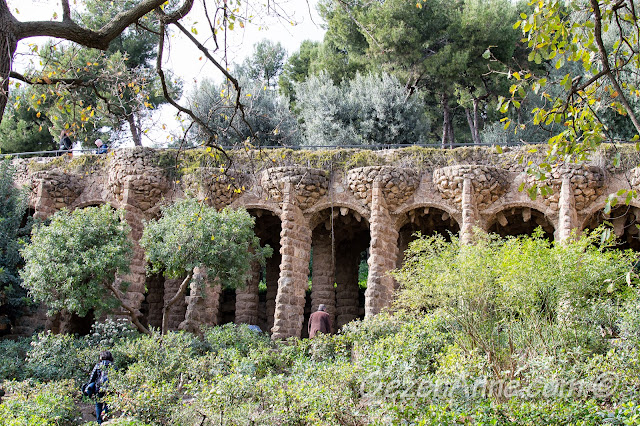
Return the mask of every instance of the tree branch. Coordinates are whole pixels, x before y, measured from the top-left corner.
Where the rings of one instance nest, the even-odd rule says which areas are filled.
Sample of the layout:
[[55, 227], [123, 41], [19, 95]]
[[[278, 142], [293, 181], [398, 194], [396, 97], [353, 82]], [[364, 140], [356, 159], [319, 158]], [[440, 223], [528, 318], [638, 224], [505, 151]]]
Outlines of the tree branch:
[[[62, 21], [36, 21], [20, 22], [16, 20], [13, 24], [15, 37], [19, 40], [31, 37], [42, 36], [66, 39], [84, 46], [103, 50], [107, 49], [111, 41], [121, 34], [126, 28], [148, 13], [162, 5], [165, 0], [142, 0], [137, 5], [130, 9], [119, 13], [98, 31], [89, 30], [80, 26], [69, 18]], [[184, 12], [182, 8], [190, 10], [194, 0], [186, 0], [180, 11]], [[68, 7], [68, 1], [64, 1], [62, 9]]]
[[63, 18], [63, 22], [70, 22], [72, 21], [71, 17], [71, 13], [70, 9], [69, 2], [68, 0], [62, 0]]
[[193, 275], [193, 271], [190, 271], [184, 279], [175, 295], [167, 302], [163, 305], [162, 328], [162, 335], [166, 334], [167, 330], [168, 316], [167, 314], [170, 307], [174, 305], [184, 293]]
[[107, 287], [113, 294], [118, 300], [123, 308], [129, 312], [129, 315], [132, 321], [139, 331], [150, 336], [151, 332], [139, 321], [138, 316], [139, 312], [133, 308], [125, 302], [122, 296], [122, 292], [115, 287], [112, 282], [107, 283]]
[[614, 76], [610, 67], [607, 54], [602, 37], [602, 18], [598, 0], [589, 0], [594, 13], [594, 22], [595, 26], [594, 31], [595, 40], [600, 54], [600, 60], [604, 71], [608, 77], [612, 85], [620, 97], [621, 101], [625, 108], [627, 113], [633, 124], [637, 133], [640, 134], [640, 125], [633, 109], [629, 103], [617, 80]]

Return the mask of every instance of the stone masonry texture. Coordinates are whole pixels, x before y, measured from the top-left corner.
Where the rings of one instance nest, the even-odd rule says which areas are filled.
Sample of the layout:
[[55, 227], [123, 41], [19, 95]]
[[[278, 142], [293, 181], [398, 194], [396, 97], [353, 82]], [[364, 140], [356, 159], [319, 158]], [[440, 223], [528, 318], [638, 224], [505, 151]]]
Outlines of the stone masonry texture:
[[[539, 161], [525, 150], [508, 149], [501, 155], [484, 148], [429, 150], [337, 151], [326, 154], [280, 151], [271, 153], [260, 163], [237, 161], [234, 170], [205, 162], [209, 156], [188, 151], [185, 158], [199, 158], [186, 165], [175, 165], [168, 160], [179, 158], [175, 153], [140, 147], [116, 150], [106, 156], [85, 155], [78, 158], [15, 159], [17, 185], [30, 186], [29, 206], [34, 217], [44, 219], [63, 208], [73, 209], [105, 204], [124, 210], [135, 248], [130, 273], [122, 278], [130, 283], [126, 297], [149, 325], [157, 324], [160, 305], [174, 293], [180, 281], [147, 276], [144, 252], [138, 244], [145, 222], [158, 217], [161, 205], [192, 195], [218, 208], [247, 208], [250, 212], [265, 211], [274, 216], [269, 229], [260, 229], [263, 240], [280, 242], [264, 269], [255, 264], [247, 286], [236, 291], [234, 305], [222, 304], [224, 283], [211, 282], [204, 271], [197, 271], [184, 300], [169, 311], [169, 328], [197, 331], [204, 325], [215, 325], [235, 317], [235, 322], [261, 325], [276, 339], [302, 335], [307, 297], [313, 313], [322, 302], [333, 319], [335, 329], [362, 315], [374, 315], [390, 306], [396, 284], [388, 272], [402, 263], [402, 251], [413, 237], [402, 228], [408, 224], [427, 230], [459, 232], [462, 241], [472, 241], [474, 229], [489, 230], [496, 226], [505, 233], [531, 229], [536, 224], [545, 224], [547, 233], [560, 242], [609, 218], [603, 211], [608, 196], [624, 189], [640, 190], [640, 171], [631, 160], [628, 167], [615, 167], [605, 151], [596, 154], [590, 163], [555, 166], [548, 174], [549, 195], [530, 198], [525, 189], [537, 184], [525, 170], [528, 161]], [[640, 250], [637, 228], [628, 224], [640, 221], [640, 202], [635, 198], [621, 216], [612, 216], [616, 234]], [[45, 322], [42, 308], [13, 327], [17, 333], [27, 333]], [[363, 304], [358, 286], [358, 266], [365, 257], [368, 264], [368, 279]], [[64, 318], [47, 321], [64, 330]], [[255, 160], [259, 152], [247, 156]]]

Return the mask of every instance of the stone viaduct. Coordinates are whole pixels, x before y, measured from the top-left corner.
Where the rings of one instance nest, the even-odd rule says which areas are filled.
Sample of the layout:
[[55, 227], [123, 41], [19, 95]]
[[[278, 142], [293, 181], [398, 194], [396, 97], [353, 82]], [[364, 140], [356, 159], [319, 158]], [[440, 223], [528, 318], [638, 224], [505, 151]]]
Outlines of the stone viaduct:
[[[587, 164], [554, 167], [547, 182], [552, 194], [531, 199], [521, 188], [534, 184], [523, 164], [537, 160], [534, 154], [515, 149], [499, 154], [490, 149], [470, 148], [446, 151], [416, 148], [382, 151], [339, 150], [322, 152], [281, 150], [235, 153], [231, 168], [224, 158], [204, 150], [182, 152], [136, 148], [116, 150], [105, 156], [87, 155], [74, 158], [16, 160], [17, 183], [31, 185], [30, 214], [43, 219], [63, 208], [79, 208], [106, 203], [125, 210], [135, 248], [130, 274], [124, 278], [131, 283], [127, 295], [148, 325], [159, 326], [163, 301], [174, 293], [180, 281], [146, 275], [144, 254], [137, 244], [145, 222], [160, 215], [160, 206], [189, 193], [216, 207], [245, 207], [255, 218], [257, 236], [275, 250], [265, 269], [256, 268], [245, 288], [231, 291], [208, 285], [204, 295], [195, 284], [183, 301], [171, 311], [170, 327], [194, 330], [203, 324], [240, 323], [257, 324], [277, 338], [305, 335], [308, 315], [324, 302], [336, 328], [354, 319], [374, 315], [390, 305], [396, 284], [387, 272], [402, 263], [402, 255], [417, 230], [423, 234], [458, 234], [462, 241], [470, 241], [476, 228], [505, 235], [531, 233], [538, 225], [550, 239], [565, 240], [572, 232], [595, 227], [605, 219], [610, 220], [624, 247], [640, 248], [636, 223], [640, 221], [640, 204], [634, 199], [630, 206], [623, 205], [606, 215], [602, 212], [608, 195], [622, 189], [640, 187], [640, 176], [632, 158], [627, 167], [613, 167], [608, 150], [601, 151]], [[366, 291], [359, 290], [358, 271], [363, 260], [369, 264]], [[59, 322], [49, 320], [48, 328], [62, 327]]]

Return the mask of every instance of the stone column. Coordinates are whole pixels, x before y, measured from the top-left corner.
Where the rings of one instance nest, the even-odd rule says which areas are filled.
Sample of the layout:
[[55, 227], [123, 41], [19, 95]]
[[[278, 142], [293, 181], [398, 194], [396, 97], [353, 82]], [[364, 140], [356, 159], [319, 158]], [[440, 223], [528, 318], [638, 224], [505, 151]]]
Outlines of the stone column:
[[381, 181], [375, 180], [372, 190], [370, 230], [371, 234], [370, 249], [370, 255], [368, 260], [369, 270], [368, 280], [365, 295], [365, 316], [369, 317], [378, 313], [384, 308], [390, 306], [393, 296], [394, 280], [387, 272], [395, 268], [398, 255], [398, 232], [395, 228], [385, 201]]
[[331, 235], [325, 232], [314, 234], [315, 238], [312, 244], [313, 248], [312, 279], [311, 308], [311, 312], [316, 312], [319, 305], [326, 304], [326, 312], [331, 316], [331, 322], [335, 327], [336, 301], [336, 294], [334, 286], [334, 267]]
[[295, 203], [295, 195], [291, 184], [287, 183], [284, 189], [284, 195], [282, 213], [281, 247], [280, 252], [282, 257], [280, 267], [280, 277], [278, 283], [272, 338], [279, 339], [295, 336], [300, 337], [303, 320], [305, 301], [305, 290], [308, 284], [309, 264], [311, 245], [311, 230], [301, 211]]
[[221, 292], [221, 288], [220, 284], [213, 285], [209, 281], [206, 268], [194, 268], [194, 272], [192, 280], [190, 284], [190, 295], [186, 297], [187, 306], [185, 316], [185, 320], [179, 325], [178, 329], [198, 333], [203, 325], [217, 325]]
[[45, 219], [52, 215], [57, 211], [55, 207], [56, 200], [52, 198], [51, 193], [45, 186], [48, 185], [44, 179], [39, 179], [36, 184], [37, 188], [35, 192], [34, 213], [34, 218], [39, 219]]
[[267, 288], [266, 293], [266, 316], [267, 330], [271, 330], [274, 324], [274, 318], [276, 302], [275, 303], [278, 289], [278, 282], [280, 271], [281, 255], [275, 251], [271, 258], [267, 260], [266, 271], [266, 284]]
[[340, 261], [336, 263], [336, 281], [337, 285], [336, 292], [336, 316], [335, 328], [336, 330], [358, 317], [359, 305], [358, 271], [360, 258], [360, 253], [350, 246], [340, 246], [336, 256]]
[[558, 203], [559, 214], [558, 215], [558, 222], [554, 236], [555, 240], [562, 242], [566, 241], [570, 238], [572, 230], [578, 227], [577, 222], [577, 212], [575, 206], [575, 198], [570, 176], [564, 176], [562, 180], [560, 196]]
[[145, 218], [143, 213], [137, 206], [135, 200], [134, 191], [131, 185], [131, 180], [126, 180], [123, 192], [123, 204], [125, 212], [125, 219], [132, 230], [129, 237], [133, 244], [133, 254], [129, 273], [121, 278], [130, 284], [125, 295], [127, 302], [135, 309], [139, 310], [144, 299], [146, 278], [146, 262], [143, 248], [138, 243], [142, 236], [144, 226], [143, 221]]
[[[167, 313], [168, 318], [167, 325], [168, 330], [174, 330], [178, 329], [179, 325], [182, 324], [186, 317], [187, 299], [186, 297], [177, 301], [174, 305], [170, 307]], [[166, 279], [164, 285], [164, 297], [163, 306], [173, 298], [179, 289], [185, 277], [183, 277], [176, 279]]]
[[251, 265], [251, 274], [244, 288], [236, 290], [236, 294], [235, 323], [240, 324], [247, 324], [258, 325], [259, 288], [260, 272], [260, 264], [256, 262]]
[[462, 207], [462, 222], [460, 232], [460, 240], [462, 244], [468, 244], [472, 242], [473, 238], [473, 228], [478, 225], [478, 220], [479, 216], [472, 182], [470, 178], [464, 178], [463, 183], [461, 209]]

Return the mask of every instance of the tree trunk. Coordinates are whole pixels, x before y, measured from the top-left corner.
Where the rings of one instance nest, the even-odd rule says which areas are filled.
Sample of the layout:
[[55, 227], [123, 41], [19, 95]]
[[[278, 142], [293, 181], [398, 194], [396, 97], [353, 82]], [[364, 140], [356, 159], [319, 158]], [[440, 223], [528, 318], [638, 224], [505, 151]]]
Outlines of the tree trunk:
[[162, 335], [166, 334], [167, 330], [168, 322], [168, 315], [167, 315], [169, 308], [175, 304], [180, 298], [180, 296], [183, 296], [190, 282], [193, 275], [193, 271], [190, 271], [181, 284], [177, 292], [168, 302], [164, 304], [162, 312]]
[[13, 26], [15, 19], [11, 14], [5, 0], [0, 0], [0, 121], [2, 118], [8, 101], [9, 89], [9, 77], [12, 67], [12, 62], [17, 46], [17, 39], [15, 35]]
[[480, 100], [473, 98], [473, 115], [474, 131], [472, 135], [475, 144], [480, 144], [481, 142], [479, 133], [480, 121], [479, 108], [480, 104]]
[[449, 133], [450, 129], [449, 123], [450, 121], [450, 111], [448, 101], [448, 97], [446, 93], [441, 93], [441, 106], [443, 110], [443, 115], [442, 140], [441, 145], [442, 149], [446, 149], [446, 144], [450, 137]]
[[127, 115], [127, 119], [130, 129], [130, 130], [133, 140], [135, 146], [142, 146], [141, 139], [140, 127], [136, 124], [134, 113], [130, 113], [132, 114]]
[[449, 148], [452, 149], [454, 148], [455, 138], [454, 134], [453, 121], [451, 115], [451, 113], [449, 113], [448, 126], [449, 127], [448, 132], [449, 144]]
[[465, 113], [470, 130], [472, 138], [473, 143], [477, 145], [480, 144], [479, 132], [478, 128], [479, 126], [478, 121], [478, 102], [475, 98], [473, 101], [473, 113], [468, 108], [464, 108]]

